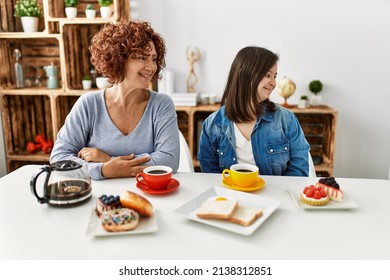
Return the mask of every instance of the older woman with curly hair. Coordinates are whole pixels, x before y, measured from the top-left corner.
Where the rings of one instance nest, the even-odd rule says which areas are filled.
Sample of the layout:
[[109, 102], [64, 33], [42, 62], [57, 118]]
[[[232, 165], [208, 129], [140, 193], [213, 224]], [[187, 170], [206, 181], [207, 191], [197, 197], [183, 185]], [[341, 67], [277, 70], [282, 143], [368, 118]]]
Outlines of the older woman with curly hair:
[[90, 46], [91, 60], [97, 71], [109, 79], [113, 86], [104, 90], [86, 93], [79, 98], [73, 107], [59, 133], [51, 155], [51, 162], [68, 159], [87, 165], [91, 178], [97, 180], [109, 178], [134, 176], [148, 166], [155, 165], [166, 165], [176, 171], [179, 163], [179, 133], [175, 108], [171, 98], [164, 94], [159, 94], [148, 89], [151, 82], [159, 77], [161, 71], [165, 66], [165, 58], [166, 48], [163, 38], [155, 32], [149, 23], [138, 21], [116, 23], [107, 23], [93, 38]]

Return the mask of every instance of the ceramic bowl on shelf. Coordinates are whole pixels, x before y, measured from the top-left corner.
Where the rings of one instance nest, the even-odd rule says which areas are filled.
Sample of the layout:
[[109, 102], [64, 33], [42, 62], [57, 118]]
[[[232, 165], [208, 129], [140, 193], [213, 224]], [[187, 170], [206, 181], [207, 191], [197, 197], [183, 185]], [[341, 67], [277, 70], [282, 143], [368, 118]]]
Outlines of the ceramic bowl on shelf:
[[99, 89], [104, 89], [111, 86], [113, 85], [108, 81], [108, 78], [104, 77], [97, 77], [96, 80], [96, 84]]

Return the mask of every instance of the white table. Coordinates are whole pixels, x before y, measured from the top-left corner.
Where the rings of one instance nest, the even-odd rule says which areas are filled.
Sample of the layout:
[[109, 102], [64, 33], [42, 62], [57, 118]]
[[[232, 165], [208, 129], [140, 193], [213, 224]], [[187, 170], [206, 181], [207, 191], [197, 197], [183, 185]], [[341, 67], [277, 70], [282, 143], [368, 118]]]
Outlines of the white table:
[[[29, 183], [31, 176], [40, 166], [28, 165], [0, 178], [0, 208], [1, 212], [0, 239], [0, 259], [114, 259], [164, 259], [168, 260], [179, 259], [327, 259], [390, 259], [390, 181], [382, 180], [337, 178], [343, 190], [359, 204], [359, 208], [351, 210], [343, 210], [311, 211], [298, 208], [286, 190], [286, 185], [297, 184], [306, 185], [313, 182], [313, 178], [263, 176], [267, 186], [252, 193], [281, 201], [279, 208], [250, 236], [244, 236], [189, 220], [174, 213], [175, 209], [212, 186], [222, 187], [220, 174], [183, 173], [174, 174], [174, 178], [181, 182], [181, 186], [176, 192], [163, 196], [154, 196], [143, 193], [135, 187], [135, 178], [92, 181], [93, 197], [86, 204], [70, 208], [56, 208], [46, 205], [41, 205], [31, 193]], [[153, 205], [156, 210], [158, 225], [158, 231], [146, 234], [103, 237], [93, 237], [85, 235], [92, 208], [98, 196], [104, 193], [119, 194], [126, 190], [130, 190], [145, 196]]]

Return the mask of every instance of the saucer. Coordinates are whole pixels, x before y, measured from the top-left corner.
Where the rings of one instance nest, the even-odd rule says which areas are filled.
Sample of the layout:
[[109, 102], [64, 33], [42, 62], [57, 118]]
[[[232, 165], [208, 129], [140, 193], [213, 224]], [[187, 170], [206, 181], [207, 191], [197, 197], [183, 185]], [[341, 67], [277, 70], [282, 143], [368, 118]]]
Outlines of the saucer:
[[136, 184], [137, 188], [138, 188], [142, 191], [149, 194], [157, 195], [166, 194], [175, 191], [180, 185], [179, 181], [173, 178], [171, 178], [171, 180], [168, 184], [166, 188], [159, 190], [155, 190], [150, 188], [147, 183], [142, 180]]
[[258, 177], [256, 180], [256, 183], [248, 187], [241, 187], [236, 185], [228, 178], [224, 178], [222, 182], [225, 187], [235, 190], [250, 192], [253, 191], [263, 188], [265, 184], [265, 182], [262, 178]]

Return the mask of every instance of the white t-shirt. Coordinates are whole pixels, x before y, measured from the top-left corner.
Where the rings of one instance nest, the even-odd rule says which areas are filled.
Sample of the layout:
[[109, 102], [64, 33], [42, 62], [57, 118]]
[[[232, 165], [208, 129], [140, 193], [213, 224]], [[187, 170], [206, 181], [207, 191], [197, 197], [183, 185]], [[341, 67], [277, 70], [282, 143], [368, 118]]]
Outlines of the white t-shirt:
[[251, 140], [248, 141], [242, 134], [241, 132], [235, 123], [234, 124], [234, 130], [236, 142], [236, 147], [235, 147], [237, 159], [238, 164], [239, 163], [246, 163], [254, 165], [256, 165], [253, 155]]

